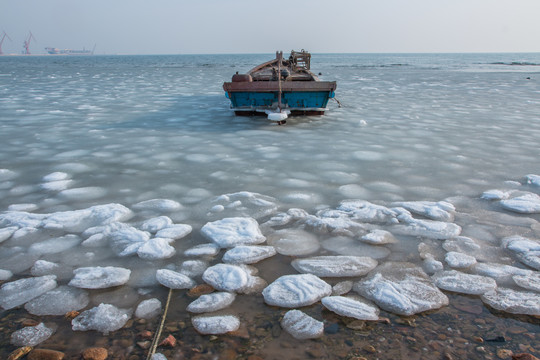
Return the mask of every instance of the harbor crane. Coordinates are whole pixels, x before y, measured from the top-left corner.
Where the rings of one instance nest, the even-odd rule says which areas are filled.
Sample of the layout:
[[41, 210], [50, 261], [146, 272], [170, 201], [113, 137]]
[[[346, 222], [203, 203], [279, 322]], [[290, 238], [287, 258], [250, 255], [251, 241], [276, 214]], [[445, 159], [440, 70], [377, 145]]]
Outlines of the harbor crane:
[[30, 55], [31, 53], [29, 48], [31, 40], [35, 40], [33, 41], [36, 42], [36, 40], [32, 33], [31, 34], [31, 30], [28, 39], [24, 41], [23, 45], [24, 51], [23, 49], [23, 54]]
[[2, 37], [0, 41], [0, 55], [3, 55], [2, 49], [2, 45], [6, 37], [11, 41], [12, 41], [10, 37], [9, 37], [5, 31], [3, 31]]

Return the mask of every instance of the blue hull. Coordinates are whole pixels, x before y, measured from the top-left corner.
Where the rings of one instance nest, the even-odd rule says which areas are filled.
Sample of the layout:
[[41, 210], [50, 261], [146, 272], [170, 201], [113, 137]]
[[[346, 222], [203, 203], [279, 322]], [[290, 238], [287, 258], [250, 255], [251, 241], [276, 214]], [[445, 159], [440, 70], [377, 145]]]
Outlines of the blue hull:
[[[334, 91], [304, 91], [302, 92], [283, 92], [281, 100], [283, 108], [287, 109], [293, 112], [301, 112], [312, 111], [325, 112], [329, 99], [334, 97]], [[233, 110], [238, 111], [263, 111], [268, 109], [275, 108], [279, 94], [278, 92], [231, 92], [226, 94], [230, 99]]]

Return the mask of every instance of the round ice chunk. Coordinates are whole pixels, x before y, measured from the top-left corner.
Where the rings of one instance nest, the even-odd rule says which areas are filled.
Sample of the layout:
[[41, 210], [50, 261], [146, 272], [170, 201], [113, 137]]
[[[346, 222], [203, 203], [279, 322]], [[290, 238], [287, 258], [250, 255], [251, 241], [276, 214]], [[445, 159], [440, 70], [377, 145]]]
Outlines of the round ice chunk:
[[131, 272], [131, 270], [123, 268], [109, 266], [107, 267], [86, 267], [75, 269], [74, 272], [75, 276], [69, 283], [70, 286], [89, 289], [99, 289], [117, 286], [125, 284], [129, 279]]
[[153, 218], [152, 218], [145, 221], [141, 226], [141, 230], [150, 232], [151, 233], [155, 233], [160, 230], [169, 226], [172, 225], [173, 222], [169, 217], [165, 216], [161, 216]]
[[343, 255], [350, 256], [368, 256], [374, 259], [382, 259], [386, 257], [390, 254], [390, 250], [385, 247], [381, 246], [372, 245], [360, 242], [351, 238], [342, 236], [330, 238], [322, 242], [322, 247], [327, 250]]
[[201, 295], [200, 297], [188, 305], [187, 311], [195, 313], [200, 313], [217, 311], [225, 308], [232, 304], [236, 297], [235, 293], [223, 292], [213, 292], [215, 293]]
[[298, 271], [302, 273], [308, 273], [316, 275], [320, 277], [351, 277], [362, 276], [366, 274], [377, 266], [378, 262], [370, 257], [350, 256], [318, 256], [315, 257], [293, 260], [291, 264]]
[[514, 212], [527, 214], [540, 213], [540, 196], [531, 192], [526, 194], [509, 199], [500, 201], [501, 206], [506, 209]]
[[512, 277], [515, 283], [519, 286], [526, 289], [531, 290], [538, 292], [540, 292], [540, 272], [532, 272], [528, 275], [515, 275]]
[[156, 298], [151, 298], [153, 299], [148, 299], [141, 302], [137, 307], [135, 313], [135, 317], [146, 319], [150, 319], [155, 317], [161, 314], [162, 309], [162, 305], [160, 300]]
[[213, 241], [222, 248], [230, 248], [239, 245], [259, 244], [265, 241], [266, 239], [262, 234], [255, 219], [247, 217], [237, 217], [233, 218], [227, 218], [207, 223], [201, 228], [201, 232], [204, 236]]
[[19, 279], [2, 285], [0, 289], [0, 306], [7, 310], [19, 306], [57, 287], [56, 276], [52, 275], [45, 275], [47, 276]]
[[248, 271], [243, 267], [237, 265], [227, 264], [217, 264], [205, 270], [202, 277], [204, 281], [216, 289], [228, 292], [242, 292], [252, 285], [253, 281], [252, 277]]
[[396, 243], [397, 241], [394, 236], [390, 232], [383, 230], [379, 229], [375, 229], [360, 238], [361, 241], [369, 244], [378, 245], [389, 244]]
[[176, 225], [171, 225], [158, 231], [156, 234], [156, 237], [161, 237], [174, 239], [175, 240], [180, 239], [186, 236], [191, 233], [192, 229], [193, 228], [189, 225], [185, 224], [174, 224]]
[[183, 207], [181, 204], [173, 200], [165, 199], [152, 199], [150, 200], [143, 201], [133, 205], [133, 208], [137, 210], [149, 210], [159, 212], [171, 212], [179, 210]]
[[33, 347], [41, 343], [46, 340], [54, 333], [54, 329], [49, 327], [42, 323], [37, 324], [39, 325], [25, 327], [21, 329], [14, 332], [11, 336], [11, 343], [16, 346], [28, 346]]
[[276, 251], [282, 255], [293, 256], [307, 255], [315, 252], [320, 249], [320, 244], [316, 236], [302, 229], [283, 229], [275, 232], [269, 236], [268, 243], [275, 247]]
[[207, 268], [209, 267], [209, 263], [207, 261], [201, 260], [185, 260], [181, 265], [180, 269], [180, 273], [181, 273], [189, 277], [196, 277], [202, 275]]
[[42, 179], [42, 181], [47, 182], [56, 181], [65, 180], [70, 178], [70, 175], [64, 172], [54, 172], [44, 176]]
[[297, 275], [285, 275], [277, 279], [263, 290], [263, 296], [266, 303], [270, 305], [293, 308], [310, 305], [318, 301], [322, 298], [331, 294], [332, 290], [330, 285], [316, 276], [311, 274], [301, 274]]
[[130, 317], [129, 311], [115, 307], [114, 305], [102, 303], [98, 306], [81, 313], [72, 320], [72, 329], [75, 331], [82, 331], [95, 330], [101, 332], [106, 336], [109, 332], [117, 330], [121, 328], [126, 324]]
[[460, 235], [462, 229], [457, 224], [439, 221], [414, 219], [406, 216], [404, 217], [401, 215], [397, 218], [405, 224], [394, 225], [389, 229], [394, 233], [410, 236], [418, 236], [433, 239], [445, 240]]
[[10, 238], [13, 233], [20, 228], [16, 226], [7, 226], [9, 227], [1, 228], [0, 231], [0, 243]]
[[185, 256], [190, 256], [211, 257], [215, 256], [219, 253], [220, 249], [220, 248], [217, 244], [211, 243], [206, 243], [208, 244], [203, 244], [197, 245], [191, 248], [186, 250], [184, 253]]
[[0, 281], [4, 281], [10, 279], [13, 275], [13, 273], [12, 272], [8, 270], [4, 270], [0, 269]]
[[328, 309], [342, 316], [351, 317], [361, 320], [378, 320], [379, 316], [379, 309], [372, 303], [359, 297], [329, 296], [321, 299], [322, 304]]
[[148, 260], [165, 259], [169, 258], [175, 255], [176, 249], [169, 244], [174, 241], [172, 239], [160, 238], [156, 237], [149, 240], [145, 242], [138, 248], [137, 253], [140, 258]]
[[365, 279], [355, 284], [353, 289], [361, 295], [375, 302], [377, 305], [386, 310], [401, 315], [411, 315], [425, 311], [439, 308], [448, 304], [449, 300], [432, 282], [428, 275], [424, 273], [422, 269], [411, 263], [407, 263], [387, 262], [376, 269]]
[[295, 338], [300, 340], [307, 339], [317, 338], [322, 336], [324, 331], [324, 323], [311, 317], [299, 310], [288, 310], [281, 321], [281, 327]]
[[226, 216], [249, 216], [257, 219], [272, 214], [277, 209], [276, 200], [275, 198], [252, 192], [243, 191], [235, 193], [225, 194], [215, 198], [212, 201], [212, 208], [209, 210], [213, 213], [220, 212], [224, 212]]
[[429, 201], [411, 201], [407, 202], [399, 202], [392, 205], [399, 206], [404, 208], [413, 213], [435, 220], [447, 222], [450, 222], [454, 220], [453, 212], [455, 211], [455, 207], [451, 203], [444, 201], [435, 202]]
[[149, 233], [137, 229], [131, 226], [121, 223], [114, 223], [106, 230], [106, 235], [109, 239], [111, 248], [115, 254], [122, 257], [136, 254], [138, 250], [150, 237]]
[[449, 271], [443, 271], [435, 274], [432, 278], [439, 289], [461, 293], [478, 295], [495, 289], [498, 286], [493, 278], [477, 275], [468, 274], [454, 270]]
[[204, 334], [223, 334], [228, 332], [235, 331], [240, 327], [240, 323], [239, 319], [235, 316], [231, 315], [215, 316], [210, 316], [202, 315], [200, 316], [196, 316], [192, 318], [192, 323], [194, 327], [199, 333]]
[[25, 308], [28, 312], [34, 315], [63, 315], [71, 311], [76, 311], [84, 308], [88, 305], [89, 301], [88, 293], [84, 290], [65, 285], [49, 291], [42, 295], [26, 303]]
[[483, 302], [495, 309], [514, 314], [522, 314], [538, 316], [540, 315], [540, 293], [518, 291], [506, 288], [497, 288], [497, 289], [487, 292], [481, 296]]
[[255, 246], [239, 245], [229, 250], [224, 254], [222, 259], [225, 263], [242, 264], [251, 264], [256, 263], [264, 259], [274, 256], [277, 252], [273, 246]]
[[195, 281], [183, 274], [167, 269], [159, 269], [156, 273], [156, 278], [159, 283], [166, 287], [173, 289], [187, 289], [191, 288], [196, 285]]
[[40, 242], [37, 242], [31, 245], [28, 250], [29, 253], [38, 255], [59, 253], [65, 251], [78, 245], [82, 240], [81, 238], [76, 235], [71, 234], [61, 237], [48, 239]]
[[103, 197], [107, 193], [106, 189], [99, 187], [83, 187], [79, 188], [75, 188], [63, 190], [59, 192], [58, 196], [63, 199], [83, 201], [97, 199]]
[[472, 256], [458, 252], [451, 251], [446, 254], [445, 259], [446, 262], [450, 267], [455, 268], [467, 268], [472, 266], [477, 263], [476, 258]]

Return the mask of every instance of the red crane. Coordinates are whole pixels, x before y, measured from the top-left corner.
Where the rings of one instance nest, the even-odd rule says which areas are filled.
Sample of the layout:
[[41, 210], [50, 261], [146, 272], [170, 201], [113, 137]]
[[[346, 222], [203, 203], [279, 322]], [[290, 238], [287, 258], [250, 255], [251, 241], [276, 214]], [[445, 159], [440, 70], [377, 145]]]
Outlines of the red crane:
[[2, 49], [2, 45], [6, 37], [11, 41], [12, 41], [10, 37], [9, 37], [5, 31], [3, 31], [2, 38], [0, 41], [0, 55], [3, 55]]
[[36, 40], [32, 33], [30, 31], [30, 34], [27, 40], [24, 41], [23, 46], [24, 49], [23, 54], [30, 55], [30, 50], [29, 48], [31, 40], [34, 40], [34, 43]]

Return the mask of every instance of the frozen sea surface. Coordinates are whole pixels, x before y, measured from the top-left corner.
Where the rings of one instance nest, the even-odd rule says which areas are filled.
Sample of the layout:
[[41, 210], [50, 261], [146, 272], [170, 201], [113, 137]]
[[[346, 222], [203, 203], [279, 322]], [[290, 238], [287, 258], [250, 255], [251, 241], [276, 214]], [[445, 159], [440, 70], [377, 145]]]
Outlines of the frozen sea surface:
[[[469, 286], [472, 275], [481, 275], [494, 290], [473, 298], [491, 308], [508, 313], [537, 314], [540, 297], [538, 290], [540, 167], [540, 54], [370, 55], [312, 55], [312, 65], [324, 80], [337, 80], [336, 96], [344, 106], [331, 101], [325, 117], [291, 117], [283, 127], [259, 117], [234, 117], [220, 86], [236, 71], [243, 72], [268, 59], [271, 55], [34, 57], [0, 57], [0, 297], [4, 317], [26, 304], [29, 309], [57, 293], [69, 298], [82, 313], [73, 323], [73, 330], [113, 332], [124, 325], [144, 300], [153, 299], [164, 303], [169, 286], [179, 295], [208, 280], [224, 291], [239, 292], [225, 314], [192, 316], [186, 312], [187, 303], [176, 302], [176, 313], [185, 313], [198, 332], [214, 334], [233, 330], [255, 318], [254, 313], [280, 311], [263, 303], [262, 290], [283, 276], [299, 274], [291, 264], [294, 259], [344, 256], [371, 257], [379, 264], [366, 275], [353, 274], [348, 283], [329, 277], [320, 297], [328, 296], [333, 286], [339, 295], [352, 296], [350, 288], [362, 289], [384, 308], [409, 314], [398, 307], [409, 293], [431, 303], [435, 299], [415, 292], [424, 287], [436, 295], [435, 306], [420, 307], [418, 311], [446, 306], [445, 296], [437, 291], [436, 278], [444, 294], [453, 293], [480, 293]], [[295, 326], [306, 321], [310, 324], [307, 334], [301, 331], [299, 337], [320, 336], [321, 314], [310, 308], [309, 317], [296, 316], [286, 328], [296, 334]], [[70, 281], [80, 279], [82, 269], [95, 269], [85, 276], [114, 287], [101, 290], [87, 285], [82, 293], [66, 287]], [[253, 261], [236, 258], [256, 251], [255, 246], [274, 246], [276, 254], [248, 267], [227, 264]], [[402, 282], [392, 264], [406, 263], [419, 274], [422, 286]], [[283, 284], [293, 307], [306, 306], [300, 294], [307, 283], [297, 281]], [[405, 292], [377, 293], [367, 288], [368, 279], [384, 280], [388, 289], [406, 286]], [[458, 288], [434, 273], [449, 274], [454, 268], [463, 273]], [[157, 306], [137, 313], [157, 318]], [[346, 307], [337, 302], [337, 314], [347, 314]], [[68, 331], [64, 321], [59, 323], [61, 337]], [[124, 269], [102, 272], [97, 269]]]

